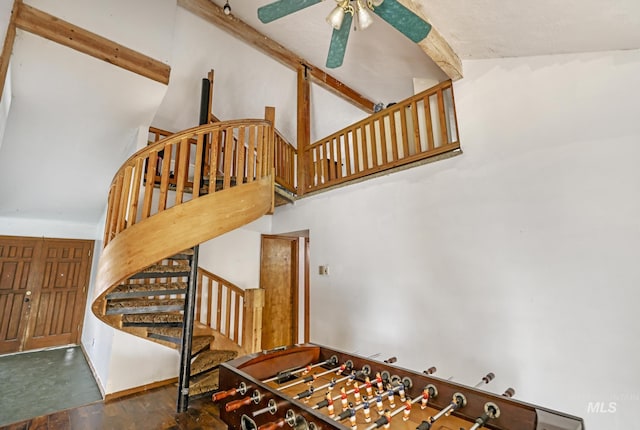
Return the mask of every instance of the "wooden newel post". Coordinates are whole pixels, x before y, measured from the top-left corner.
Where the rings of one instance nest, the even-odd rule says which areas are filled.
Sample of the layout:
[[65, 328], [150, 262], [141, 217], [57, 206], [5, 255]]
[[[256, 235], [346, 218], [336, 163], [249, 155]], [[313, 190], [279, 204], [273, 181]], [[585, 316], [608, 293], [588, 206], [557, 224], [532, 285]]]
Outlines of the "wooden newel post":
[[247, 353], [257, 352], [262, 350], [261, 344], [262, 330], [262, 312], [264, 305], [264, 289], [247, 289], [244, 293], [243, 339], [242, 344]]

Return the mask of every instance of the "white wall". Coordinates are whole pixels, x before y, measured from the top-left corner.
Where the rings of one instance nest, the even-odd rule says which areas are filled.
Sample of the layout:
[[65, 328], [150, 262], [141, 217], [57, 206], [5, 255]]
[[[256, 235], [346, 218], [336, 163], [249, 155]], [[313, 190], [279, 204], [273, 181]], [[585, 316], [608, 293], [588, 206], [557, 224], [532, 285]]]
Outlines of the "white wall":
[[[640, 51], [617, 52], [464, 62], [465, 79], [454, 85], [463, 155], [298, 201], [295, 206], [278, 207], [273, 218], [273, 231], [310, 230], [311, 276], [311, 340], [366, 354], [381, 352], [383, 357], [398, 355], [398, 365], [420, 370], [436, 364], [439, 376], [474, 385], [488, 370], [498, 375], [488, 389], [500, 393], [509, 386], [515, 387], [517, 398], [584, 417], [588, 428], [626, 429], [636, 427], [636, 412], [640, 407], [640, 349], [635, 341], [640, 335], [640, 318], [636, 317], [640, 279], [640, 171], [636, 166], [640, 155], [640, 122], [636, 120], [640, 95]], [[587, 413], [589, 402], [616, 402], [616, 413]], [[317, 275], [318, 264], [330, 264], [329, 276]]]
[[225, 279], [243, 289], [259, 288], [259, 279], [261, 240], [261, 234], [269, 234], [271, 226], [271, 216], [267, 215], [249, 224], [213, 239], [200, 245], [199, 256], [199, 266]]

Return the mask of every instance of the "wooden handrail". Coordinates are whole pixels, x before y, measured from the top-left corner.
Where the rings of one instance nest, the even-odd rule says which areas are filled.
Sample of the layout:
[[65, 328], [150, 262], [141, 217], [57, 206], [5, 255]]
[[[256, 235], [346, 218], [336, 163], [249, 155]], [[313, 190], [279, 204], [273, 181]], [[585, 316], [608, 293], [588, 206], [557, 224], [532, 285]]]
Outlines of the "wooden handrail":
[[[273, 160], [273, 129], [271, 120], [247, 119], [212, 123], [189, 129], [158, 140], [137, 152], [124, 163], [115, 175], [110, 188], [104, 238], [105, 246], [120, 233], [144, 219], [190, 200], [245, 183], [249, 183], [272, 174]], [[155, 136], [163, 136], [164, 130], [154, 129]], [[206, 174], [209, 170], [216, 174]]]
[[381, 111], [359, 122], [330, 135], [309, 146], [304, 155], [308, 161], [309, 170], [306, 177], [306, 192], [318, 190], [350, 181], [362, 177], [452, 151], [460, 148], [452, 82], [447, 81]]

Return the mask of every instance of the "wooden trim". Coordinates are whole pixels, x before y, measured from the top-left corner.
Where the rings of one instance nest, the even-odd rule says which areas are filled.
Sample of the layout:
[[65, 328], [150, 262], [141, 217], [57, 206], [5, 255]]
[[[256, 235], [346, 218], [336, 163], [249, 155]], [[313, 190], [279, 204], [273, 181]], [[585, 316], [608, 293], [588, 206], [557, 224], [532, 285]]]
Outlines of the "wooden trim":
[[5, 39], [0, 57], [0, 101], [1, 101], [7, 74], [16, 34], [16, 23], [15, 25], [17, 11], [23, 0], [15, 0], [12, 10], [10, 20], [8, 24]]
[[49, 14], [26, 4], [19, 4], [15, 16], [15, 26], [18, 28], [89, 55], [163, 84], [168, 85], [171, 67], [166, 64], [70, 23]]
[[138, 393], [145, 392], [150, 390], [168, 385], [174, 384], [178, 382], [178, 377], [171, 378], [143, 385], [104, 395], [104, 402], [108, 402]]
[[[418, 45], [425, 53], [451, 80], [455, 81], [463, 78], [463, 72], [462, 63], [459, 57], [437, 29], [432, 26], [431, 30], [428, 34], [422, 41], [418, 42]], [[425, 13], [423, 3], [416, 0], [397, 0], [402, 4], [417, 15], [428, 23], [427, 13]]]
[[103, 399], [105, 398], [105, 394], [104, 389], [102, 386], [102, 382], [94, 366], [92, 361], [90, 360], [89, 355], [86, 350], [83, 344], [80, 341], [79, 346], [83, 354], [93, 376], [97, 386]]
[[297, 160], [297, 192], [299, 196], [303, 196], [308, 185], [306, 179], [308, 176], [308, 157], [305, 155], [308, 148], [311, 143], [310, 138], [310, 83], [308, 77], [308, 68], [299, 66], [297, 76], [297, 151], [298, 155]]
[[269, 38], [233, 15], [225, 15], [221, 7], [208, 0], [178, 0], [178, 5], [252, 46], [284, 65], [296, 71], [301, 66], [306, 67], [314, 81], [318, 85], [369, 113], [373, 113], [374, 103], [353, 89], [326, 73], [320, 68], [311, 64], [288, 49]]

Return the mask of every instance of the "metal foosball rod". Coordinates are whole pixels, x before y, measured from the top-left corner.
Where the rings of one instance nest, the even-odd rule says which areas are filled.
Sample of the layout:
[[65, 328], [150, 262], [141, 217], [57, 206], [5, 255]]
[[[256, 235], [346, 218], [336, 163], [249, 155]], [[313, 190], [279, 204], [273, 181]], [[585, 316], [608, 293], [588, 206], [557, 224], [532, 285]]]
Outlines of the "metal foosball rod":
[[415, 430], [428, 430], [432, 428], [433, 423], [439, 419], [444, 416], [449, 416], [453, 412], [465, 406], [467, 401], [465, 396], [461, 393], [457, 392], [453, 396], [452, 402], [446, 407], [441, 410], [435, 415], [433, 417], [429, 417], [428, 420], [422, 421], [420, 425]]
[[401, 413], [404, 415], [403, 420], [406, 421], [408, 420], [410, 410], [412, 405], [416, 403], [422, 399], [422, 394], [410, 400], [406, 401], [405, 405], [390, 413], [387, 409], [375, 423], [365, 429], [366, 430], [373, 430], [382, 426], [389, 424], [392, 417]]
[[276, 388], [277, 390], [281, 391], [303, 383], [308, 383], [313, 381], [319, 377], [335, 372], [338, 374], [342, 374], [345, 371], [352, 369], [353, 363], [349, 360], [340, 366], [330, 369], [326, 371], [315, 374], [310, 375], [300, 380], [284, 386]]
[[338, 359], [336, 355], [333, 355], [330, 359], [311, 365], [306, 366], [291, 370], [281, 371], [275, 376], [262, 381], [260, 382], [266, 383], [276, 381], [283, 381], [294, 375], [298, 373], [308, 373], [311, 369], [325, 365], [336, 366], [338, 362]]
[[[350, 407], [343, 410], [341, 414], [340, 414], [334, 419], [337, 421], [341, 421], [351, 416], [352, 412], [355, 412], [365, 407], [366, 402], [361, 404], [354, 407], [353, 405], [349, 405]], [[378, 393], [377, 400], [380, 404], [386, 398], [390, 398], [391, 394], [397, 392], [401, 389], [401, 386], [396, 386], [382, 393]], [[379, 406], [378, 406], [379, 410], [383, 409]]]
[[[328, 406], [328, 398], [317, 403], [316, 405], [312, 406], [312, 409], [321, 409]], [[355, 393], [356, 389], [362, 389], [366, 387], [366, 384], [364, 384], [357, 386], [357, 385], [352, 389], [346, 392], [347, 396], [349, 394]], [[332, 401], [340, 399], [342, 395], [341, 394], [331, 398]]]
[[468, 430], [476, 430], [484, 426], [490, 419], [494, 419], [500, 417], [500, 409], [495, 403], [491, 402], [487, 402], [484, 406], [484, 414], [479, 417], [475, 420], [475, 424]]
[[478, 388], [482, 386], [483, 385], [488, 384], [495, 378], [495, 374], [492, 372], [490, 372], [482, 378], [481, 381], [474, 385], [474, 388]]

